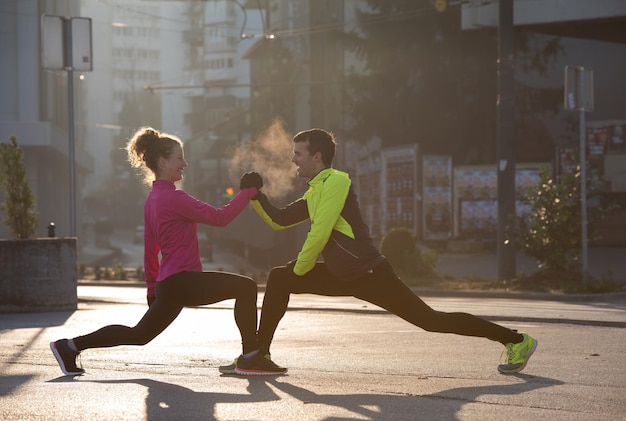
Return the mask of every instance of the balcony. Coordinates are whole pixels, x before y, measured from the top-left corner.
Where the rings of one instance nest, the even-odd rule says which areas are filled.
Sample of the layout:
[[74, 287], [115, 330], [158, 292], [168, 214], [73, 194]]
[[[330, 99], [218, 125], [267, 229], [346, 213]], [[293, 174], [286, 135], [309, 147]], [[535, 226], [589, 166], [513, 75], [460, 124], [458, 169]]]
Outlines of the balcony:
[[183, 41], [188, 44], [195, 46], [202, 45], [204, 41], [204, 33], [203, 28], [196, 28], [192, 29], [186, 30], [183, 33]]

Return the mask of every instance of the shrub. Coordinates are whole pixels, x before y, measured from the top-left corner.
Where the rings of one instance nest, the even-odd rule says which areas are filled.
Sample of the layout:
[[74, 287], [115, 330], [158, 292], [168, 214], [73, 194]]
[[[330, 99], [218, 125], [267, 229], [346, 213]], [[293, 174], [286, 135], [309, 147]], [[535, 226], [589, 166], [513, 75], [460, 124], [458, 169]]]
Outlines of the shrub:
[[383, 238], [381, 244], [381, 253], [386, 256], [398, 275], [405, 280], [410, 283], [422, 281], [430, 279], [436, 276], [436, 253], [432, 251], [422, 253], [416, 245], [416, 241], [409, 230], [405, 228], [392, 228]]
[[24, 152], [18, 144], [16, 138], [12, 136], [8, 145], [0, 141], [0, 186], [5, 194], [5, 200], [0, 207], [6, 214], [6, 218], [4, 221], [10, 229], [13, 236], [17, 239], [27, 239], [35, 236], [39, 223], [39, 217], [34, 208], [34, 197], [27, 182], [25, 166], [23, 160]]
[[136, 270], [136, 276], [139, 281], [145, 281], [145, 275], [143, 266], [139, 266]]
[[[509, 235], [517, 247], [522, 248], [526, 255], [536, 260], [541, 267], [555, 271], [581, 271], [582, 230], [580, 176], [580, 171], [562, 174], [560, 183], [556, 183], [552, 178], [549, 168], [543, 166], [540, 170], [540, 181], [538, 185], [527, 190], [522, 200], [530, 210], [527, 214], [518, 216], [513, 220], [508, 229]], [[600, 206], [597, 202], [594, 206], [588, 206], [587, 216], [588, 240], [597, 236], [593, 223], [603, 219], [611, 205]], [[588, 203], [599, 201], [600, 185], [599, 181], [588, 183]]]

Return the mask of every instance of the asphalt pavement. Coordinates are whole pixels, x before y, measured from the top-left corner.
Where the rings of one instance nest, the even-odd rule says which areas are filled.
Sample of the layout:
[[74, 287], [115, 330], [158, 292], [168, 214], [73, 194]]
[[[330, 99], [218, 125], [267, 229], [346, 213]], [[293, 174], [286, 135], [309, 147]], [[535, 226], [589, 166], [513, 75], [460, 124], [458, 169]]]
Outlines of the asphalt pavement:
[[0, 318], [0, 418], [8, 420], [217, 420], [456, 420], [546, 419], [555, 420], [626, 420], [626, 366], [622, 363], [626, 341], [626, 297], [617, 295], [572, 302], [537, 299], [466, 297], [423, 297], [433, 308], [443, 311], [468, 311], [515, 329], [527, 331], [539, 340], [539, 347], [522, 374], [503, 376], [496, 371], [502, 349], [499, 344], [481, 339], [425, 332], [378, 308], [352, 298], [336, 298], [305, 295], [292, 297], [290, 308], [277, 331], [272, 352], [275, 361], [290, 368], [287, 375], [254, 378], [219, 374], [218, 365], [229, 363], [239, 352], [239, 341], [230, 300], [207, 307], [185, 309], [167, 330], [145, 347], [125, 346], [84, 351], [79, 359], [87, 374], [75, 378], [63, 376], [47, 345], [52, 340], [80, 335], [110, 323], [133, 324], [145, 313], [144, 288], [137, 286], [105, 286], [85, 283], [78, 286], [79, 308], [73, 312], [3, 314]]
[[[626, 344], [626, 294], [588, 295], [453, 293], [417, 290], [426, 302], [439, 311], [464, 311], [528, 333], [539, 339], [538, 349], [523, 372], [509, 377], [496, 372], [503, 348], [497, 343], [475, 338], [426, 332], [376, 307], [353, 298], [321, 297], [306, 295], [292, 296], [289, 309], [276, 333], [272, 354], [275, 361], [290, 368], [287, 376], [251, 377], [218, 374], [218, 365], [230, 363], [240, 350], [239, 336], [232, 315], [232, 300], [205, 307], [185, 309], [169, 328], [145, 347], [124, 346], [83, 351], [80, 361], [87, 374], [75, 378], [63, 376], [47, 345], [52, 340], [84, 334], [108, 324], [134, 325], [145, 312], [145, 288], [133, 282], [107, 283], [81, 280], [78, 287], [79, 307], [73, 312], [0, 314], [0, 419], [13, 420], [347, 420], [486, 420], [521, 419], [580, 420], [626, 420], [626, 367], [622, 361]], [[462, 276], [490, 277], [497, 268], [494, 255], [445, 254], [439, 270], [462, 271]], [[217, 252], [213, 262], [205, 262], [206, 269], [238, 270], [242, 263], [226, 253]], [[619, 258], [602, 268], [621, 271]], [[263, 290], [261, 286], [258, 304], [262, 302]]]

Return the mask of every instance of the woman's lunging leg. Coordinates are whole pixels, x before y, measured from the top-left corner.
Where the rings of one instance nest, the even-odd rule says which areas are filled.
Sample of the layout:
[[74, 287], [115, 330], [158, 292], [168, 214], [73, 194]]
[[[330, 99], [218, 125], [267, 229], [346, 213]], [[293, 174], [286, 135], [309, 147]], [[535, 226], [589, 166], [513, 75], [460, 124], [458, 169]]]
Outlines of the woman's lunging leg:
[[111, 347], [121, 345], [144, 345], [149, 342], [169, 326], [181, 311], [183, 307], [178, 307], [157, 298], [157, 299], [135, 327], [131, 327], [120, 325], [110, 325], [102, 328], [87, 335], [77, 337], [72, 340], [78, 351], [93, 348]]
[[212, 304], [230, 299], [235, 299], [234, 312], [234, 317], [242, 339], [243, 353], [258, 349], [256, 336], [257, 320], [257, 285], [251, 278], [236, 274], [220, 272], [203, 272], [191, 274], [184, 280], [188, 287], [184, 290], [192, 292], [181, 297], [181, 302], [186, 306], [195, 306]]

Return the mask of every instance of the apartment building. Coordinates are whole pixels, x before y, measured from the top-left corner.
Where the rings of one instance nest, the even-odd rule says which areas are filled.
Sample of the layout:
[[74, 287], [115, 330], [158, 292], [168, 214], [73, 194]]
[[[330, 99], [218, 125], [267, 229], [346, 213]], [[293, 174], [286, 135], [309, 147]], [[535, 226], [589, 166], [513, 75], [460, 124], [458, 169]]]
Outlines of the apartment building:
[[[68, 73], [63, 70], [46, 70], [41, 67], [41, 15], [68, 16], [78, 16], [80, 12], [80, 0], [49, 1], [43, 2], [35, 0], [3, 0], [0, 4], [0, 111], [0, 139], [7, 142], [10, 136], [15, 137], [24, 151], [28, 182], [34, 195], [41, 223], [37, 235], [46, 237], [48, 224], [53, 221], [56, 225], [56, 235], [69, 236], [71, 232], [70, 209], [70, 193], [69, 128]], [[75, 137], [75, 191], [81, 191], [84, 184], [84, 177], [92, 171], [94, 159], [86, 150], [86, 134], [83, 126], [76, 124]], [[78, 73], [73, 78], [74, 89], [75, 121], [85, 118], [82, 107], [84, 96]], [[8, 237], [8, 231], [6, 226], [0, 224], [0, 237]], [[77, 211], [77, 235], [81, 233], [80, 216]]]

